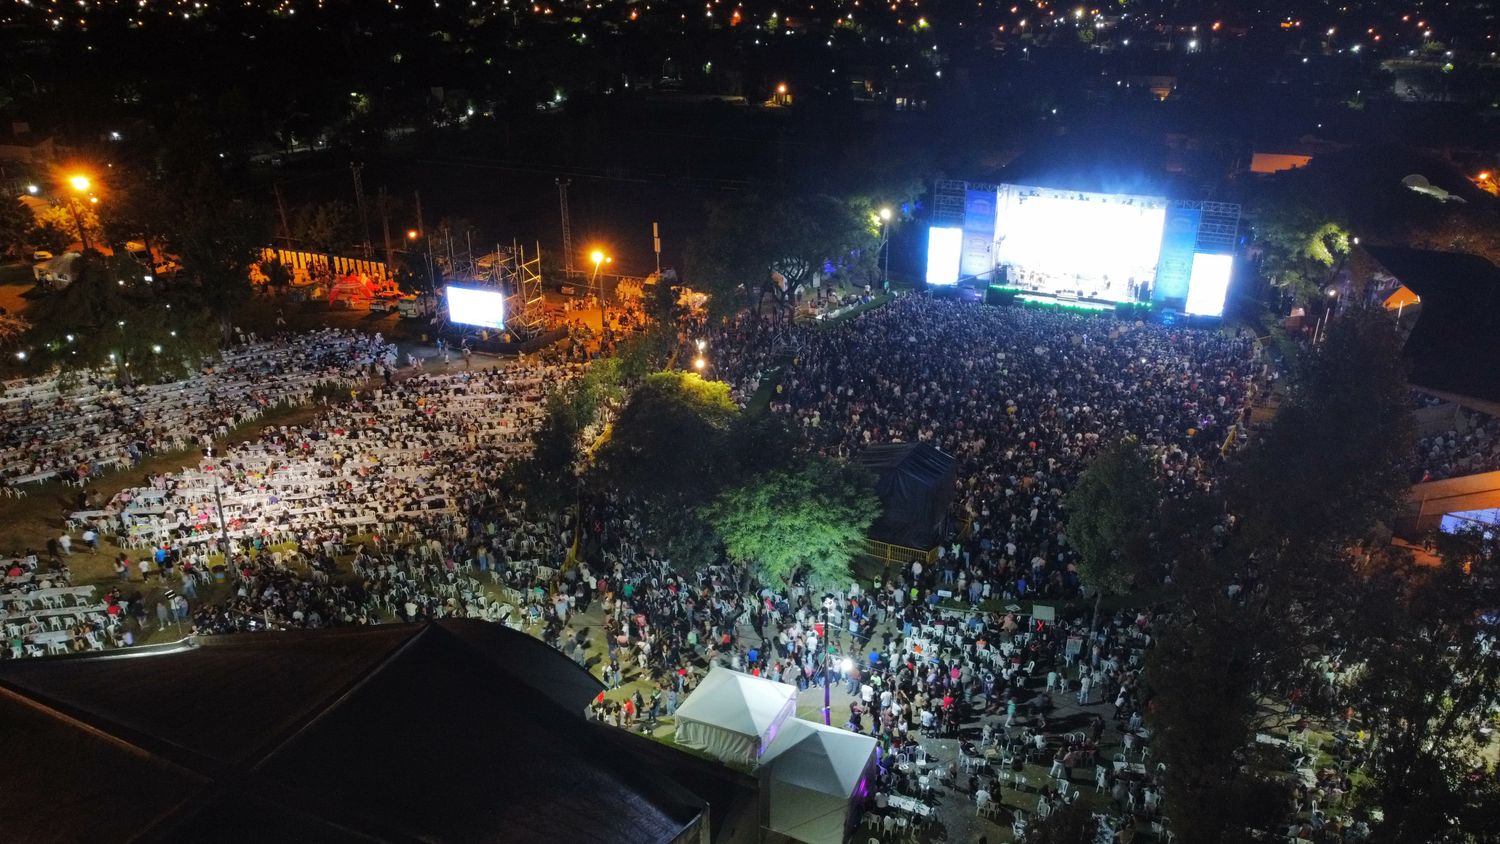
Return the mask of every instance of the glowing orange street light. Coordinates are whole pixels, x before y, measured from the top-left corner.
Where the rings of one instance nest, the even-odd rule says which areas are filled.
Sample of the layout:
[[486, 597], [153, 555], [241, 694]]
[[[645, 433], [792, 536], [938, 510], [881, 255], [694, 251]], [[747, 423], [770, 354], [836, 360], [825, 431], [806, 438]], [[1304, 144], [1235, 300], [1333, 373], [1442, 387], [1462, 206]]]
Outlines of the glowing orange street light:
[[[78, 230], [82, 252], [87, 255], [90, 247], [86, 229], [76, 201], [69, 198], [68, 206], [74, 217]], [[68, 177], [67, 183], [76, 194], [85, 194], [91, 189], [91, 180], [87, 175], [79, 173]], [[98, 198], [90, 195], [89, 200], [91, 204], [97, 204]]]
[[607, 340], [609, 333], [609, 326], [607, 316], [605, 293], [602, 286], [598, 286], [598, 276], [601, 265], [613, 261], [599, 248], [592, 250], [589, 256], [594, 265], [589, 288], [596, 291], [599, 298], [601, 322], [601, 332]]
[[695, 358], [693, 365], [695, 369], [699, 370], [703, 370], [706, 365], [706, 360], [701, 356]]
[[414, 241], [419, 238], [420, 234], [416, 229], [410, 229], [407, 233], [407, 239]]

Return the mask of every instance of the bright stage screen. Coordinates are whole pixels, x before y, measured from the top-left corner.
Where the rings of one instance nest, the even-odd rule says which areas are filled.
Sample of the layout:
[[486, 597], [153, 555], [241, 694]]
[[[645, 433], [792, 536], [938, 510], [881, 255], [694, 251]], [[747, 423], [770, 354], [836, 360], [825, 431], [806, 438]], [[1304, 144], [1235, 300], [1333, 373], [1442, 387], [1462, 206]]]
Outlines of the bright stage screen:
[[1187, 314], [1216, 317], [1222, 315], [1230, 280], [1233, 261], [1233, 255], [1194, 253], [1188, 293], [1184, 310]]
[[1006, 285], [1040, 293], [1118, 302], [1149, 299], [1158, 266], [1166, 214], [1166, 202], [1157, 198], [1109, 194], [1068, 192], [1004, 184], [1000, 189], [997, 211], [995, 266], [1006, 268]]
[[954, 285], [959, 277], [960, 262], [963, 248], [963, 229], [955, 227], [930, 227], [929, 232], [929, 241], [927, 261], [926, 282], [930, 285]]
[[493, 329], [504, 328], [504, 295], [497, 291], [467, 288], [450, 285], [444, 289], [450, 322]]

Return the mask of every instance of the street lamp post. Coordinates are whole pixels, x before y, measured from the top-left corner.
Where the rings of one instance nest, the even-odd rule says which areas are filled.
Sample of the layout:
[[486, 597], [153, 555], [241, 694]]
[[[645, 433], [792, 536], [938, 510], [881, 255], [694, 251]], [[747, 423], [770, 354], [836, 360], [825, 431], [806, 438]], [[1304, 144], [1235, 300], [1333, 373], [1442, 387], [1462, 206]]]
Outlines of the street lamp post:
[[601, 332], [605, 340], [608, 341], [609, 331], [605, 292], [598, 282], [599, 272], [602, 264], [612, 260], [599, 249], [595, 249], [591, 253], [590, 258], [594, 265], [591, 277], [590, 288], [596, 291], [599, 298], [601, 321]]
[[889, 225], [892, 218], [892, 210], [888, 207], [882, 207], [879, 212], [881, 223], [883, 260], [882, 277], [882, 290], [887, 290], [889, 285], [888, 271], [889, 267]]
[[[69, 208], [75, 220], [80, 237], [81, 251], [86, 255], [90, 247], [88, 240], [87, 233], [78, 205], [76, 196], [70, 194], [68, 202]], [[80, 174], [75, 174], [68, 179], [69, 186], [74, 194], [80, 195], [86, 193], [92, 184], [87, 176]]]

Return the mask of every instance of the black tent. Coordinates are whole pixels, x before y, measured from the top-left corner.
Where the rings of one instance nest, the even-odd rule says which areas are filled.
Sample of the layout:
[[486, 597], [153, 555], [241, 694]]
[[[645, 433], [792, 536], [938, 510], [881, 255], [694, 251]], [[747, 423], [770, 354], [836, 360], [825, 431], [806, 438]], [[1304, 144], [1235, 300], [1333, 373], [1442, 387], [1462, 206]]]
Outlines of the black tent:
[[934, 548], [941, 541], [950, 501], [954, 493], [957, 464], [955, 458], [926, 443], [900, 443], [869, 446], [855, 457], [854, 462], [875, 472], [877, 479], [876, 490], [884, 511], [869, 531], [870, 539], [895, 545], [926, 550]]
[[441, 621], [435, 623], [211, 637], [183, 647], [0, 662], [0, 755], [16, 773], [0, 791], [0, 812], [9, 839], [20, 841], [439, 841], [671, 842], [698, 840], [707, 821], [704, 803], [598, 734], [582, 715], [602, 686], [583, 669], [533, 637], [480, 621]]

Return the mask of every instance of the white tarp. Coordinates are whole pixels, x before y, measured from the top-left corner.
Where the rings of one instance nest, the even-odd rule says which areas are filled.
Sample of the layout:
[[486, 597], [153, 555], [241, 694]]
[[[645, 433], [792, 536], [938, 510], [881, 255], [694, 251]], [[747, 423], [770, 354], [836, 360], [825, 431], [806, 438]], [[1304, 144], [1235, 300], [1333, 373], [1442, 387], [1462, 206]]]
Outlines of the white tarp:
[[789, 719], [764, 755], [758, 772], [763, 784], [762, 793], [769, 802], [766, 824], [769, 829], [808, 844], [837, 844], [844, 840], [853, 804], [868, 797], [869, 782], [866, 778], [873, 765], [877, 743], [872, 737], [799, 719]]
[[764, 749], [772, 743], [782, 725], [795, 711], [797, 687], [755, 677], [716, 666], [677, 710], [675, 741], [679, 744], [706, 752], [724, 761], [754, 766]]

